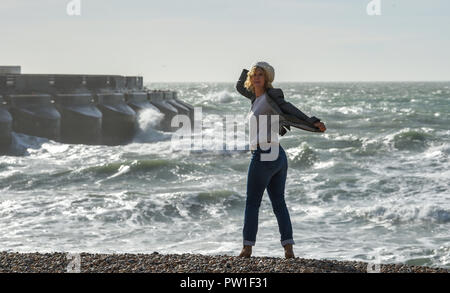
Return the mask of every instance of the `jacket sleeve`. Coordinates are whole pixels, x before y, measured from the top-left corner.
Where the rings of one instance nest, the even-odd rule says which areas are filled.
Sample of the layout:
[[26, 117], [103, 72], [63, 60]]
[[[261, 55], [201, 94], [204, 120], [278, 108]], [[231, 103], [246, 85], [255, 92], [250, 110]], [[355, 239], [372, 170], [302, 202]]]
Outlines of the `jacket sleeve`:
[[314, 116], [309, 117], [300, 110], [295, 106], [289, 102], [286, 101], [282, 92], [280, 88], [280, 95], [277, 95], [277, 101], [278, 105], [282, 111], [286, 113], [294, 116], [302, 120], [310, 123], [313, 124], [320, 121], [320, 119]]
[[250, 99], [252, 99], [253, 93], [244, 87], [244, 84], [247, 78], [248, 69], [243, 69], [238, 81], [237, 80], [236, 88], [239, 93], [244, 96]]

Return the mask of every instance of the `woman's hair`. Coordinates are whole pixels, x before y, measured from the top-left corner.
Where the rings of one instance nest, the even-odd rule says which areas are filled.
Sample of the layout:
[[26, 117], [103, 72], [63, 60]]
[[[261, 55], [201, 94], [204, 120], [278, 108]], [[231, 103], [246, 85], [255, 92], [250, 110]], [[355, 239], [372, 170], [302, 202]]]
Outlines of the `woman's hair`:
[[261, 69], [263, 71], [265, 79], [265, 87], [266, 91], [268, 88], [273, 88], [272, 84], [269, 80], [269, 78], [267, 72], [263, 68], [255, 66], [247, 73], [247, 78], [244, 84], [244, 87], [251, 91], [253, 93], [255, 93], [254, 87], [251, 82], [251, 78], [254, 74], [255, 75], [257, 69]]

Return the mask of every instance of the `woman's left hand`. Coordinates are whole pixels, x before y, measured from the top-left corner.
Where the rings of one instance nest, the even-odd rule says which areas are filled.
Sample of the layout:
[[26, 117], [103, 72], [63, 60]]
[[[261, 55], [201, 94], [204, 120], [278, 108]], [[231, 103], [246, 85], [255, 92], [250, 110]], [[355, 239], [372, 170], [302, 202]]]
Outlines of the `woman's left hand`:
[[314, 126], [316, 126], [321, 132], [325, 132], [326, 128], [324, 124], [325, 123], [320, 122], [316, 122], [315, 124], [314, 122]]

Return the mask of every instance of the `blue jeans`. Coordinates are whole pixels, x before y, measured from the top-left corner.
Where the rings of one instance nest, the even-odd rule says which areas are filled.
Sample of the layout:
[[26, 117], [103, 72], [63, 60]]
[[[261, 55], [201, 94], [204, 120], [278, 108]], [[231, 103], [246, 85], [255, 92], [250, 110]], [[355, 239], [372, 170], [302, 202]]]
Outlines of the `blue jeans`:
[[261, 160], [261, 153], [268, 153], [272, 149], [263, 150], [259, 147], [252, 151], [252, 158], [248, 169], [247, 188], [247, 192], [243, 232], [244, 245], [255, 245], [256, 237], [258, 226], [258, 219], [259, 209], [264, 191], [266, 188], [277, 220], [281, 237], [281, 245], [294, 244], [293, 237], [292, 227], [288, 210], [284, 199], [285, 183], [288, 169], [287, 158], [284, 149], [279, 145], [278, 155], [275, 160], [269, 161]]

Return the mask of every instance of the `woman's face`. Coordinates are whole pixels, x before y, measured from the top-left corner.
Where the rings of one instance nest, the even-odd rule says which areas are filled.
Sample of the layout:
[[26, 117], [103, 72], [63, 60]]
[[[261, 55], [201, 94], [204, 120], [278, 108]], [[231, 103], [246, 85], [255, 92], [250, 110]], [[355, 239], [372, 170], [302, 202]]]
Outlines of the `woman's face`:
[[251, 76], [250, 80], [252, 84], [255, 88], [263, 88], [265, 84], [265, 76], [263, 71], [260, 67], [255, 70], [255, 74], [252, 76]]

